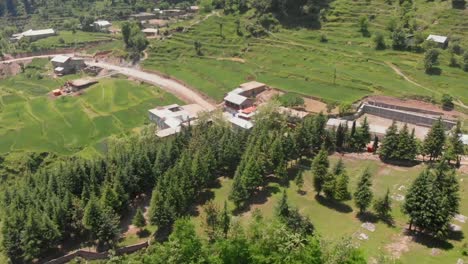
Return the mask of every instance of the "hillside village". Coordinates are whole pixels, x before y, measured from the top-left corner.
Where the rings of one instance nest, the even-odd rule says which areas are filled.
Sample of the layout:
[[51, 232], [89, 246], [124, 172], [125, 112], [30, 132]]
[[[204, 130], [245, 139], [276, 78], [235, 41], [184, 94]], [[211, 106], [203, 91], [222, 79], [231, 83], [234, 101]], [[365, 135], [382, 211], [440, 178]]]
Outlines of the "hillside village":
[[305, 263], [324, 264], [347, 263], [468, 263], [468, 221], [468, 30], [466, 1], [375, 0], [295, 1], [288, 0], [242, 1], [207, 0], [171, 1], [13, 1], [0, 2], [0, 72], [0, 263]]

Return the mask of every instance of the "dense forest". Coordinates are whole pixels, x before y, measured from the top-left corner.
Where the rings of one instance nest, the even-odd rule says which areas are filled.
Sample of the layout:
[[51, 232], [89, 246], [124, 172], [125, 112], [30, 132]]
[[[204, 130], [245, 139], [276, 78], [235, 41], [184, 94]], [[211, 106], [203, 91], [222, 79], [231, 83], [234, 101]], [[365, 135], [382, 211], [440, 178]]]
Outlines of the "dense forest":
[[[351, 199], [345, 169], [341, 166], [329, 170], [328, 154], [339, 148], [343, 151], [363, 151], [371, 136], [366, 123], [358, 127], [354, 124], [351, 129], [325, 129], [326, 117], [321, 114], [300, 120], [276, 112], [274, 106], [267, 106], [256, 117], [256, 127], [250, 132], [234, 130], [217, 115], [203, 117], [197, 125], [189, 127], [173, 138], [159, 140], [150, 127], [139, 136], [111, 141], [106, 156], [89, 160], [73, 157], [57, 159], [54, 163], [45, 155], [37, 157], [17, 177], [4, 181], [1, 192], [2, 248], [14, 263], [28, 262], [54, 251], [66, 241], [94, 241], [100, 249], [114, 246], [120, 232], [118, 227], [119, 221], [126, 213], [132, 200], [140, 194], [152, 191], [148, 221], [158, 226], [158, 232], [182, 229], [179, 233], [175, 232], [161, 248], [169, 247], [175, 236], [184, 236], [192, 233], [185, 224], [177, 225], [177, 220], [191, 214], [197, 197], [220, 176], [225, 175], [235, 178], [230, 198], [238, 209], [247, 205], [249, 200], [272, 176], [285, 184], [290, 178], [288, 171], [304, 157], [313, 157], [312, 168], [317, 195], [324, 195], [331, 199]], [[440, 119], [434, 125], [424, 142], [417, 143], [417, 153], [423, 153], [433, 160], [439, 159], [444, 162], [434, 170], [423, 172], [421, 188], [415, 181], [413, 197], [415, 202], [404, 208], [414, 224], [441, 238], [445, 237], [448, 223], [458, 209], [458, 185], [446, 161], [458, 161], [464, 150], [460, 145], [459, 134], [453, 133], [446, 140]], [[381, 145], [382, 159], [391, 161], [394, 156], [388, 153], [404, 151], [408, 141], [415, 140], [405, 126], [398, 134], [392, 125]], [[420, 220], [419, 215], [424, 208], [417, 202], [432, 184], [438, 184], [430, 189], [440, 188], [440, 196], [432, 197], [431, 204], [441, 204], [450, 203], [450, 210], [439, 211]], [[285, 209], [281, 215], [284, 222], [293, 229], [292, 235], [314, 234], [312, 225], [295, 210]], [[371, 203], [370, 180], [371, 175], [364, 173], [360, 184], [354, 195], [359, 208], [365, 211]], [[239, 237], [224, 237], [220, 243], [226, 246]], [[259, 238], [244, 239], [249, 242], [254, 249]], [[304, 241], [314, 247], [314, 238], [303, 237]], [[270, 232], [266, 226], [261, 232]]]

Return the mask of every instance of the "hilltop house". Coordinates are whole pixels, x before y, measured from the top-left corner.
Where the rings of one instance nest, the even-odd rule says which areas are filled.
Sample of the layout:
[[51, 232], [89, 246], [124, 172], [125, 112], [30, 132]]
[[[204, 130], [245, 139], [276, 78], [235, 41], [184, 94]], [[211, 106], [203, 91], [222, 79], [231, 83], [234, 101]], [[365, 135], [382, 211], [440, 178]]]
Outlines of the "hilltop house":
[[49, 29], [33, 30], [31, 29], [29, 30], [21, 33], [13, 34], [11, 38], [10, 37], [10, 41], [15, 42], [20, 40], [25, 37], [27, 37], [30, 41], [34, 41], [56, 35], [56, 33], [54, 29]]
[[159, 129], [157, 133], [157, 137], [166, 137], [180, 132], [181, 127], [184, 126], [190, 125], [191, 122], [195, 122], [198, 118], [199, 114], [205, 110], [198, 104], [192, 104], [181, 106], [177, 104], [170, 105], [149, 110], [149, 119], [157, 125]]
[[431, 41], [437, 43], [440, 48], [446, 48], [448, 45], [448, 37], [444, 36], [436, 35], [432, 35], [432, 34], [427, 37], [426, 41]]
[[71, 73], [76, 72], [82, 69], [86, 66], [83, 58], [72, 57], [63, 55], [58, 55], [54, 57], [53, 57], [51, 61], [52, 64], [54, 68], [54, 72], [58, 75], [62, 75]]
[[156, 18], [156, 15], [152, 13], [142, 12], [141, 13], [135, 14], [130, 15], [130, 18], [139, 21], [145, 21]]
[[236, 90], [234, 90], [226, 95], [224, 99], [225, 106], [234, 110], [238, 111], [252, 106], [253, 104], [252, 100], [242, 95], [238, 94]]
[[95, 31], [106, 32], [108, 32], [110, 27], [113, 25], [108, 21], [106, 20], [97, 20], [91, 25], [94, 27]]

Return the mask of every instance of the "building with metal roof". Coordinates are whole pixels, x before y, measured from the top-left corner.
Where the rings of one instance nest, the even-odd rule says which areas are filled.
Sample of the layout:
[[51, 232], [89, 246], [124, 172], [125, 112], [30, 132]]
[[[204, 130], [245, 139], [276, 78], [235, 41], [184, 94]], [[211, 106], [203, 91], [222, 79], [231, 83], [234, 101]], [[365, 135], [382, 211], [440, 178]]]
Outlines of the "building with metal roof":
[[435, 35], [430, 34], [427, 38], [426, 41], [431, 41], [437, 43], [440, 47], [445, 48], [448, 44], [448, 37], [445, 36]]
[[160, 137], [163, 137], [174, 134], [179, 132], [181, 126], [188, 125], [192, 122], [194, 122], [197, 120], [200, 113], [206, 110], [198, 104], [192, 104], [181, 106], [177, 104], [170, 105], [149, 110], [149, 119], [154, 122], [158, 126], [159, 130], [157, 135]]
[[45, 38], [56, 35], [56, 31], [54, 29], [50, 28], [51, 29], [32, 30], [32, 29], [25, 31], [21, 33], [13, 34], [10, 40], [14, 42], [14, 41], [18, 41], [24, 37], [28, 37], [31, 41], [35, 41], [40, 39]]

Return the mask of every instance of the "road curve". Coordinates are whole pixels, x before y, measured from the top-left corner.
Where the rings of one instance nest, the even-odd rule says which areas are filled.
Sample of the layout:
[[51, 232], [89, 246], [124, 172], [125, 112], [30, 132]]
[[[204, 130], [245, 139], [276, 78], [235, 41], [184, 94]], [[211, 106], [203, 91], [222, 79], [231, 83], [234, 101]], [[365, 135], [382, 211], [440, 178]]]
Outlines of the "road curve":
[[188, 87], [181, 84], [171, 79], [158, 75], [159, 74], [145, 72], [137, 69], [125, 67], [118, 66], [113, 64], [101, 62], [87, 61], [86, 64], [90, 66], [94, 66], [118, 72], [119, 73], [160, 87], [164, 90], [173, 94], [180, 99], [192, 103], [196, 103], [198, 104], [207, 110], [210, 111], [215, 109], [215, 105], [206, 99], [201, 95], [194, 91]]

